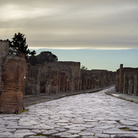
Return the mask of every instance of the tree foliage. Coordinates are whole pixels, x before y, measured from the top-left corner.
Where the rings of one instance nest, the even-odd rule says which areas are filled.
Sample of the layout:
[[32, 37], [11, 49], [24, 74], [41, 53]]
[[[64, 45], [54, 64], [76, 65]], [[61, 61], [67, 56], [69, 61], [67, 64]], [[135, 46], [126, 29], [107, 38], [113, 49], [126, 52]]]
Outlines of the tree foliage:
[[81, 68], [83, 70], [87, 70], [87, 67], [86, 67], [82, 65]]
[[17, 55], [21, 53], [23, 53], [25, 55], [27, 62], [33, 65], [45, 63], [43, 62], [56, 62], [58, 59], [58, 57], [50, 52], [51, 51], [45, 51], [40, 53], [39, 55], [35, 56], [36, 53], [35, 50], [31, 51], [28, 49], [28, 44], [27, 46], [25, 35], [20, 33], [16, 34], [15, 32], [14, 38], [13, 36], [11, 43], [10, 41], [10, 45], [9, 54], [13, 55]]
[[44, 51], [40, 53], [37, 57], [38, 64], [39, 63], [44, 63], [45, 61], [50, 62], [56, 62], [58, 60], [57, 56], [53, 54], [49, 51]]
[[39, 64], [43, 64], [45, 62], [57, 62], [58, 61], [58, 57], [51, 52], [49, 51], [44, 51], [39, 54], [40, 55], [34, 56], [30, 56], [28, 60], [28, 64], [29, 63], [33, 65]]
[[34, 51], [31, 51], [28, 49], [28, 45], [26, 43], [26, 39], [24, 34], [18, 33], [17, 35], [15, 32], [14, 38], [13, 36], [11, 43], [10, 41], [10, 45], [9, 54], [18, 55], [20, 53], [24, 53], [26, 57], [29, 55], [33, 56], [37, 53], [33, 50]]

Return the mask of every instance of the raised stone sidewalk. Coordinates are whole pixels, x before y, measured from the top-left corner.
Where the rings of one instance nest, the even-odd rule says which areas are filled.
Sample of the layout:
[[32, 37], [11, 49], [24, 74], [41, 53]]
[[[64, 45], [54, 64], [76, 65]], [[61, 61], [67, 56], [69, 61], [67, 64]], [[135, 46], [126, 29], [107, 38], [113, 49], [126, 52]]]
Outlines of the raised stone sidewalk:
[[116, 92], [114, 86], [111, 90], [110, 88], [110, 91], [106, 91], [105, 93], [107, 94], [115, 97], [118, 98], [132, 102], [137, 103], [138, 105], [138, 96], [128, 95], [130, 94], [124, 94]]

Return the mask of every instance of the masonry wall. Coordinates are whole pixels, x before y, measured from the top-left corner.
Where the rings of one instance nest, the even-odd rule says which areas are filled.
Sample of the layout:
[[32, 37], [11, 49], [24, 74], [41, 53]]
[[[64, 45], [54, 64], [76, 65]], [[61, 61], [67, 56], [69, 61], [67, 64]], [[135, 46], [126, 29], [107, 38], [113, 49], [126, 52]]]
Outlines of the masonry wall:
[[127, 94], [131, 94], [137, 96], [138, 94], [138, 68], [127, 68], [125, 67], [124, 69], [123, 64], [121, 64], [120, 67], [121, 68], [117, 70], [116, 79], [116, 91], [122, 93]]
[[82, 90], [93, 89], [99, 88], [103, 88], [108, 86], [116, 84], [115, 83], [115, 72], [113, 72], [105, 70], [81, 70], [81, 75], [82, 85], [81, 83]]
[[70, 68], [72, 73], [71, 80], [71, 85], [70, 83], [71, 87], [71, 91], [76, 91], [81, 90], [80, 85], [81, 85], [81, 81], [80, 66], [80, 62], [75, 62], [69, 61], [67, 62], [61, 61], [57, 63], [59, 63], [65, 65]]
[[62, 61], [58, 62], [54, 62], [52, 63], [46, 62], [42, 64], [39, 64], [35, 66], [32, 66], [28, 64], [26, 81], [25, 90], [25, 94], [38, 95], [43, 94], [47, 94], [47, 95], [60, 93], [64, 92], [77, 91], [91, 89], [103, 88], [110, 85], [114, 85], [115, 83], [115, 72], [113, 72], [105, 70], [81, 70], [80, 72], [80, 63], [78, 62], [65, 62]]
[[51, 94], [57, 94], [55, 93], [70, 91], [71, 89], [71, 83], [72, 73], [71, 69], [67, 66], [63, 64], [56, 62], [51, 63], [45, 62], [45, 63], [34, 66], [28, 65], [26, 81], [25, 94], [34, 94], [32, 95], [46, 94], [50, 95]]
[[1, 75], [2, 73], [1, 72], [4, 61], [4, 60], [8, 54], [9, 50], [9, 41], [7, 40], [0, 40], [0, 92], [2, 90], [1, 81]]

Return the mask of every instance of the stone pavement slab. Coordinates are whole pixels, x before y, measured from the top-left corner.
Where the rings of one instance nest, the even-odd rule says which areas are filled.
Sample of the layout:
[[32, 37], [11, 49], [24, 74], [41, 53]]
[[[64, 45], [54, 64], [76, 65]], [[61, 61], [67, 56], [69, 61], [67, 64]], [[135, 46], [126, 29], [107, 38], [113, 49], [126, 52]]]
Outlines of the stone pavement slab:
[[121, 138], [125, 137], [132, 138], [138, 138], [138, 105], [135, 103], [127, 101], [105, 94], [105, 92], [109, 91], [113, 88], [108, 88], [95, 93], [85, 93], [71, 96], [53, 100], [42, 103], [37, 104], [28, 106], [26, 108], [28, 111], [21, 114], [0, 114], [0, 138], [8, 137], [15, 138], [41, 138], [45, 137], [50, 138], [57, 138], [61, 137], [68, 138]]

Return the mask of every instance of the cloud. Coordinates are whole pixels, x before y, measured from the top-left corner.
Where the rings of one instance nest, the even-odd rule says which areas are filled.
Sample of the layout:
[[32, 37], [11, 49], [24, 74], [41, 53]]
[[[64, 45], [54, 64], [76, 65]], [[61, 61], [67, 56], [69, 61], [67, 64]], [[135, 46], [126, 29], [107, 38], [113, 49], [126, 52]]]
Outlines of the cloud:
[[29, 0], [31, 1], [23, 0], [25, 1], [13, 0], [12, 2], [8, 0], [0, 1], [1, 6], [0, 13], [0, 36], [3, 38], [12, 37], [16, 32], [20, 32], [25, 34], [27, 38], [27, 41], [30, 47], [36, 47], [59, 48], [103, 48], [119, 48], [138, 48], [138, 25], [138, 15], [135, 13], [138, 13], [138, 0], [126, 0], [125, 2], [122, 0], [84, 0], [49, 0]]
[[33, 7], [27, 8], [25, 11], [24, 7], [20, 7], [19, 5], [9, 4], [10, 5], [6, 5], [1, 8], [1, 12], [4, 13], [0, 15], [0, 20], [3, 21], [21, 20], [28, 19], [38, 18], [46, 16], [51, 16], [60, 11], [58, 8], [58, 10], [56, 9], [48, 8], [44, 9], [46, 8]]

